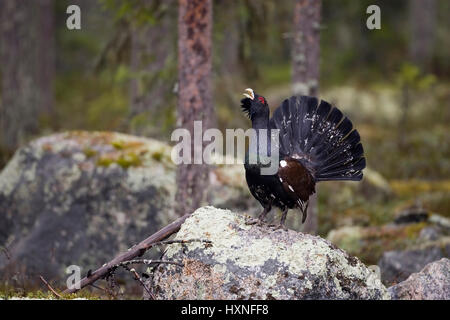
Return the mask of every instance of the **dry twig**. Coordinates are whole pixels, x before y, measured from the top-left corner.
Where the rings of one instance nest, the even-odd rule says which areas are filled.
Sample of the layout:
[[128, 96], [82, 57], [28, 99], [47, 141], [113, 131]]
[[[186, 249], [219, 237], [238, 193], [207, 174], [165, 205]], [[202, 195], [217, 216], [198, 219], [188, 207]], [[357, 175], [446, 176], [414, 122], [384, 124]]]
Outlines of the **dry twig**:
[[41, 280], [47, 287], [58, 299], [62, 299], [62, 296], [54, 290], [48, 282], [44, 279], [42, 275], [40, 275], [40, 278]]

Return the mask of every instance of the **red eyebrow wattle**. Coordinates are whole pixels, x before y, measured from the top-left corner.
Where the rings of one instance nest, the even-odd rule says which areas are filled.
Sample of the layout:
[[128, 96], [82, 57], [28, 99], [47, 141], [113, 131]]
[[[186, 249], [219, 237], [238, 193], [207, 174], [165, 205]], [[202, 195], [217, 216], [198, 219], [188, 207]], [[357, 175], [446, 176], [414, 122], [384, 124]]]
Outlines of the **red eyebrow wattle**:
[[261, 103], [265, 103], [265, 101], [263, 97], [258, 97], [258, 99]]

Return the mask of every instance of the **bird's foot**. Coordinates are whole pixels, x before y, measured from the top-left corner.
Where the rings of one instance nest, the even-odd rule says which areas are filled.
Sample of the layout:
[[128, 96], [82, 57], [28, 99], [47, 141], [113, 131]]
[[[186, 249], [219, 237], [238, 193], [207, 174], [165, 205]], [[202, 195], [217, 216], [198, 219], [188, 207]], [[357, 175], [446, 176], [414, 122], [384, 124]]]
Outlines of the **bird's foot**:
[[283, 224], [273, 224], [269, 225], [270, 226], [268, 227], [273, 229], [273, 231], [280, 230], [288, 231], [287, 227]]
[[246, 225], [256, 225], [260, 226], [264, 224], [264, 220], [257, 218], [248, 218], [245, 222]]

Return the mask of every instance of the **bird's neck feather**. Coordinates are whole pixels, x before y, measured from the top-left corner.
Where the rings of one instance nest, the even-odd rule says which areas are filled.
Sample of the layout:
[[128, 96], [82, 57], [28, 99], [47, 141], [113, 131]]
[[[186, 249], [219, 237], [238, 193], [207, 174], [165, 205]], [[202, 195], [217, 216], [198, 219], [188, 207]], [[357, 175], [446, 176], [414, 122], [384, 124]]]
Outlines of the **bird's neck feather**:
[[[263, 156], [267, 156], [267, 152], [270, 148], [270, 142], [269, 121], [269, 114], [265, 115], [258, 115], [252, 119], [252, 127], [256, 132], [256, 137], [250, 139], [249, 152], [255, 154], [262, 154]], [[263, 143], [264, 140], [260, 141], [262, 133], [267, 135], [266, 142], [267, 146], [264, 152], [261, 151], [260, 143]], [[259, 132], [264, 129], [268, 131], [265, 132]]]
[[257, 130], [260, 129], [268, 129], [269, 125], [269, 116], [267, 115], [258, 115], [252, 119], [252, 128]]

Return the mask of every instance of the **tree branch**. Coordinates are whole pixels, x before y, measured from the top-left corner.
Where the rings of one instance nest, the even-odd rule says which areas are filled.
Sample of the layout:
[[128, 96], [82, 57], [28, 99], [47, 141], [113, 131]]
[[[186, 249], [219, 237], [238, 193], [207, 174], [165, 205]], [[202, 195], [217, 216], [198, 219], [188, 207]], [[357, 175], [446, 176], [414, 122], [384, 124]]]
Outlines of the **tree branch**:
[[142, 255], [157, 242], [160, 242], [178, 231], [184, 222], [191, 214], [186, 214], [168, 225], [164, 227], [141, 242], [131, 248], [126, 252], [119, 255], [115, 258], [90, 274], [71, 288], [66, 289], [63, 293], [66, 294], [74, 293], [85, 287], [106, 276], [111, 269], [122, 262], [131, 260]]
[[48, 282], [44, 279], [42, 275], [40, 275], [40, 278], [41, 280], [54, 295], [59, 299], [63, 298], [62, 297], [59, 293], [56, 292], [56, 290], [54, 290]]

